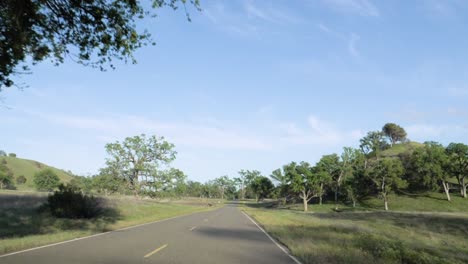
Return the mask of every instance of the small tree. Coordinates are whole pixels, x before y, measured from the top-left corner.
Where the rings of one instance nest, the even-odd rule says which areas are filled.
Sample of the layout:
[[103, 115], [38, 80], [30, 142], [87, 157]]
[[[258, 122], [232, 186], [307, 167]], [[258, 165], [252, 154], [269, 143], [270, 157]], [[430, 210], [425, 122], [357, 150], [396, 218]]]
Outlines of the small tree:
[[[324, 181], [330, 181], [334, 184], [335, 200], [335, 207], [338, 208], [338, 194], [342, 179], [343, 179], [345, 171], [338, 155], [336, 154], [329, 155], [324, 155], [316, 165], [317, 169]], [[322, 204], [322, 195], [319, 196], [320, 204]], [[323, 190], [323, 185], [327, 182], [323, 182], [321, 190]]]
[[448, 161], [448, 157], [443, 146], [441, 144], [434, 142], [425, 142], [424, 148], [415, 149], [410, 160], [411, 165], [410, 168], [412, 174], [416, 174], [416, 177], [423, 185], [435, 190], [441, 183], [448, 201], [451, 201], [449, 190], [449, 182], [448, 184], [449, 175], [446, 170], [447, 166], [449, 166]]
[[27, 178], [23, 175], [21, 175], [17, 177], [16, 182], [18, 184], [25, 184], [27, 182]]
[[13, 174], [12, 172], [4, 163], [0, 164], [0, 189], [2, 189], [10, 187], [13, 185]]
[[400, 141], [400, 142], [405, 140], [407, 135], [406, 131], [400, 126], [396, 124], [392, 123], [388, 123], [383, 126], [382, 131], [384, 135], [388, 138], [391, 144], [392, 145]]
[[385, 140], [384, 135], [382, 132], [378, 131], [370, 131], [372, 132], [368, 132], [366, 136], [361, 139], [360, 140], [360, 146], [361, 150], [366, 156], [371, 157], [378, 157], [380, 156], [380, 152], [388, 148], [388, 145]]
[[286, 204], [288, 196], [290, 193], [289, 179], [284, 171], [284, 169], [276, 169], [271, 173], [270, 177], [275, 181], [278, 183], [277, 190], [278, 196], [281, 197], [281, 201], [283, 205]]
[[377, 160], [372, 165], [369, 174], [369, 176], [373, 181], [378, 188], [381, 196], [384, 201], [385, 210], [388, 210], [388, 195], [394, 190], [399, 188], [403, 188], [407, 186], [407, 182], [401, 178], [404, 174], [404, 169], [399, 159], [386, 158]]
[[450, 174], [456, 176], [457, 180], [460, 187], [460, 193], [462, 197], [467, 198], [467, 188], [468, 184], [465, 180], [468, 174], [468, 145], [461, 143], [450, 143], [446, 149], [449, 159], [448, 167], [447, 168]]
[[14, 153], [9, 153], [8, 156], [11, 157], [15, 157], [16, 159], [17, 155]]
[[240, 177], [235, 179], [235, 182], [238, 184], [240, 192], [240, 199], [245, 199], [246, 193], [248, 188], [250, 188], [252, 183], [258, 178], [262, 176], [260, 171], [256, 170], [242, 170], [238, 172]]
[[253, 181], [251, 185], [252, 189], [255, 194], [256, 198], [257, 203], [258, 201], [268, 197], [271, 193], [274, 187], [274, 186], [270, 179], [266, 177], [262, 176], [257, 178]]
[[223, 175], [225, 176], [222, 176], [213, 180], [213, 182], [218, 188], [218, 189], [220, 196], [221, 199], [224, 199], [226, 190], [228, 189], [229, 185], [233, 184], [231, 180], [229, 179], [227, 175]]
[[8, 187], [12, 185], [13, 181], [13, 175], [5, 171], [0, 171], [0, 189], [8, 188]]
[[59, 186], [60, 182], [60, 180], [56, 173], [52, 170], [48, 168], [37, 172], [34, 176], [33, 181], [35, 185], [37, 190], [42, 191], [52, 191]]
[[319, 183], [314, 176], [315, 176], [309, 163], [305, 162], [301, 162], [299, 165], [294, 162], [292, 162], [284, 167], [284, 171], [293, 192], [298, 193], [300, 198], [303, 200], [303, 205], [304, 211], [308, 211], [308, 202], [313, 198], [318, 196], [318, 185]]

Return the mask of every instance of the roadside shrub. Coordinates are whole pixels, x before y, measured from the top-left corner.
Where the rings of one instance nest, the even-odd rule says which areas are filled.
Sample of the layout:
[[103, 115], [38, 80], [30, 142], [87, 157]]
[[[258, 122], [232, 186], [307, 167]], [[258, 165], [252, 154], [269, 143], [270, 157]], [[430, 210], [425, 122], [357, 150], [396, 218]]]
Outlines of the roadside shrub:
[[93, 218], [98, 216], [102, 213], [102, 209], [99, 201], [96, 197], [87, 195], [82, 193], [78, 188], [72, 186], [66, 185], [61, 184], [58, 190], [48, 197], [47, 202], [47, 206], [53, 216], [60, 218]]
[[6, 165], [7, 163], [8, 162], [4, 159], [2, 159], [1, 163], [2, 165]]
[[18, 184], [25, 184], [27, 180], [25, 176], [23, 175], [21, 175], [17, 177], [16, 182]]
[[35, 174], [33, 180], [37, 190], [42, 191], [51, 191], [55, 189], [60, 183], [60, 179], [54, 171], [50, 169], [45, 169]]

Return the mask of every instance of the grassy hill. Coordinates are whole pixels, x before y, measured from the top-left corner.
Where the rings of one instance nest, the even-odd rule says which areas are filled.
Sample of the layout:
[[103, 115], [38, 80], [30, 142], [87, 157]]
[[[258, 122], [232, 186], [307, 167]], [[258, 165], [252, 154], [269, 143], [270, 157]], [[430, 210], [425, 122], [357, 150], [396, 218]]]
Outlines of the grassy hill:
[[[53, 170], [59, 177], [61, 182], [68, 182], [72, 179], [72, 175], [71, 175], [65, 171], [52, 167], [37, 161], [18, 158], [12, 157], [0, 157], [0, 162], [6, 161], [7, 162], [6, 166], [13, 172], [15, 185], [18, 190], [34, 190], [33, 178], [34, 174], [44, 169], [49, 168]], [[27, 180], [25, 184], [16, 184], [16, 178], [20, 176], [23, 175]]]
[[381, 154], [381, 156], [386, 157], [393, 157], [403, 153], [412, 151], [417, 148], [424, 146], [424, 144], [416, 142], [408, 142], [404, 143], [394, 144], [391, 148], [384, 150]]

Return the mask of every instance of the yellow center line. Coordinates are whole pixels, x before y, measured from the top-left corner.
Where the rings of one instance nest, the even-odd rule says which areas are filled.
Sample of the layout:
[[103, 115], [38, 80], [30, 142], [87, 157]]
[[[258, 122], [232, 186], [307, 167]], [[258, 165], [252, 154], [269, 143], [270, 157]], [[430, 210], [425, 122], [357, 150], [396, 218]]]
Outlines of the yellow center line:
[[168, 246], [166, 245], [168, 244], [166, 244], [162, 246], [149, 253], [144, 256], [144, 258], [147, 258], [158, 252]]
[[190, 231], [192, 231], [198, 226], [195, 226], [191, 228]]

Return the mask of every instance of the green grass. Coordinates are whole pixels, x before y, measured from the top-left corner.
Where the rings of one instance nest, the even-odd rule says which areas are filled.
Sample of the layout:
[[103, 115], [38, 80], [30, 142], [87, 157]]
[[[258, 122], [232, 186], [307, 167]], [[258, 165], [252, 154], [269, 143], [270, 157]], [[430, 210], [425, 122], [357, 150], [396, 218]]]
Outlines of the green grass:
[[206, 206], [207, 201], [199, 199], [193, 199], [184, 201], [158, 202], [151, 200], [138, 200], [132, 197], [113, 197], [105, 199], [105, 213], [99, 218], [90, 220], [68, 219], [60, 219], [52, 217], [48, 212], [37, 210], [45, 200], [47, 196], [39, 193], [0, 192], [0, 254], [16, 251], [85, 236], [98, 233], [135, 225], [159, 220], [186, 214], [208, 210], [215, 208]]
[[405, 153], [405, 152], [414, 150], [416, 148], [424, 146], [422, 143], [414, 142], [406, 142], [408, 143], [403, 143], [395, 144], [390, 148], [386, 150], [385, 150], [380, 154], [384, 157], [392, 157], [397, 156], [400, 154]]
[[310, 205], [308, 213], [300, 212], [300, 205], [291, 205], [278, 209], [273, 207], [247, 204], [243, 209], [261, 224], [267, 231], [290, 249], [291, 253], [299, 258], [304, 263], [468, 263], [468, 200], [457, 197], [451, 203], [437, 199], [438, 194], [432, 194], [428, 197], [411, 198], [404, 196], [393, 196], [389, 208], [396, 210], [387, 212], [377, 209], [374, 204], [382, 201], [372, 199], [356, 208], [341, 205], [341, 212], [333, 212], [334, 204]]
[[[397, 195], [393, 194], [389, 195], [389, 207], [391, 211], [432, 212], [461, 212], [468, 213], [468, 200], [461, 197], [456, 193], [452, 193], [451, 196], [452, 201], [448, 202], [446, 199], [445, 194], [439, 193], [426, 193], [419, 195]], [[383, 200], [375, 197], [358, 202], [356, 208], [349, 205], [340, 204], [339, 209], [343, 211], [379, 211], [384, 209]], [[309, 205], [309, 211], [314, 212], [333, 212], [335, 207], [334, 203], [325, 203], [321, 206], [317, 204], [313, 203]], [[288, 209], [296, 211], [302, 211], [303, 209], [302, 203], [298, 203], [296, 204], [290, 204], [283, 206], [275, 206], [275, 208], [282, 209]]]
[[[36, 161], [18, 158], [12, 157], [0, 157], [0, 161], [5, 160], [7, 162], [6, 166], [13, 172], [14, 176], [14, 181], [15, 187], [19, 190], [34, 190], [34, 186], [33, 179], [34, 174], [46, 168], [52, 169], [59, 177], [61, 182], [68, 182], [72, 179], [71, 175], [64, 171], [44, 164]], [[25, 184], [16, 184], [16, 178], [22, 174], [27, 180]]]

